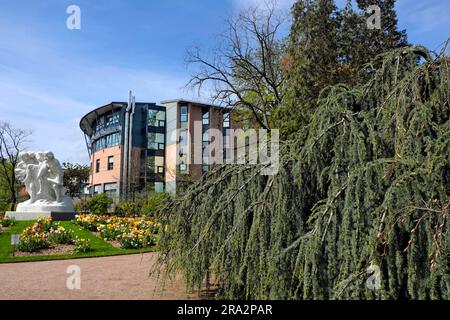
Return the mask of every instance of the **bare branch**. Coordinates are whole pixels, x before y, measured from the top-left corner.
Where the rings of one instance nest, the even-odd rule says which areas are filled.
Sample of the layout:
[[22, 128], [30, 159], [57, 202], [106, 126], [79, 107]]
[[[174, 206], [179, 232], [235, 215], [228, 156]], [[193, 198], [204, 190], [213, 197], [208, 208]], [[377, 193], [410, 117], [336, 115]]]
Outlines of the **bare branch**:
[[283, 99], [283, 87], [284, 79], [279, 65], [283, 55], [283, 40], [279, 39], [279, 31], [285, 20], [277, 16], [274, 3], [266, 3], [266, 9], [252, 8], [239, 14], [227, 20], [227, 31], [220, 36], [221, 44], [209, 58], [201, 53], [199, 48], [194, 48], [188, 51], [186, 62], [190, 65], [194, 65], [196, 69], [186, 87], [197, 90], [199, 95], [209, 84], [211, 93], [211, 98], [215, 103], [251, 111], [256, 121], [262, 128], [270, 129], [269, 117], [272, 109], [277, 107]]
[[10, 194], [12, 206], [11, 209], [12, 211], [17, 200], [16, 195], [16, 191], [17, 184], [15, 170], [19, 160], [19, 154], [24, 150], [27, 140], [31, 133], [27, 131], [12, 127], [8, 122], [0, 122], [0, 163], [1, 173], [6, 181]]

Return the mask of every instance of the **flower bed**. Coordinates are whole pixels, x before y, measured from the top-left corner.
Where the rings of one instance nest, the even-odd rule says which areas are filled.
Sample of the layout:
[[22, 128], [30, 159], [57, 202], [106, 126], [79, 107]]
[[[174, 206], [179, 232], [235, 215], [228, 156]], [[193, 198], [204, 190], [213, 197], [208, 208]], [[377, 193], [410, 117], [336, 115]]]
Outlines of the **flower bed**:
[[[19, 238], [20, 240], [17, 249], [22, 252], [31, 253], [39, 251], [60, 245], [68, 246], [76, 244], [74, 240], [73, 231], [68, 230], [56, 223], [52, 221], [52, 218], [45, 218], [39, 217], [36, 223], [31, 226], [24, 229]], [[75, 251], [78, 252], [76, 249], [75, 247]]]
[[100, 237], [107, 241], [118, 241], [122, 249], [139, 249], [149, 247], [155, 245], [157, 240], [156, 236], [159, 232], [161, 228], [161, 224], [155, 221], [144, 218], [125, 218], [104, 216], [80, 215], [76, 217], [75, 223], [90, 231], [99, 232]]

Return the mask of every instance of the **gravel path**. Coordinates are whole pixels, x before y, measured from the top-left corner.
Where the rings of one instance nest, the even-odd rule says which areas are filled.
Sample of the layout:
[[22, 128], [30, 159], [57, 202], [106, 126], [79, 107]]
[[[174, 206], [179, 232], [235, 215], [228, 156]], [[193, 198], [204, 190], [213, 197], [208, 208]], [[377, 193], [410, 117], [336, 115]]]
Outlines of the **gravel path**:
[[[15, 300], [19, 299], [34, 300], [139, 300], [155, 300], [168, 299], [172, 300], [187, 299], [198, 299], [198, 295], [187, 293], [180, 279], [166, 283], [162, 292], [161, 285], [156, 277], [149, 277], [149, 271], [156, 258], [157, 253], [148, 253], [141, 255], [135, 255], [99, 258], [72, 260], [10, 264], [0, 264], [0, 300]], [[66, 285], [68, 277], [67, 268], [74, 265], [80, 267], [81, 273], [81, 290], [69, 290]]]

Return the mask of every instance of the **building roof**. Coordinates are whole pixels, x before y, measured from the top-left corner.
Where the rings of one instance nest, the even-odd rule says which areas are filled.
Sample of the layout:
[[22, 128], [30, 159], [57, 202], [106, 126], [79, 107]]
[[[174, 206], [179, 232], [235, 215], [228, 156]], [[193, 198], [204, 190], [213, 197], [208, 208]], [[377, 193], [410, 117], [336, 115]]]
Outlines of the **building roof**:
[[[128, 102], [112, 102], [97, 108], [93, 110], [87, 114], [81, 119], [80, 123], [80, 127], [83, 132], [89, 136], [92, 136], [93, 132], [93, 126], [94, 122], [98, 117], [116, 109], [122, 108], [128, 105]], [[231, 108], [205, 102], [180, 98], [178, 99], [174, 99], [162, 101], [160, 104], [161, 105], [172, 103], [189, 103], [197, 105], [212, 107], [222, 109], [227, 109]], [[154, 103], [148, 103], [136, 102], [136, 104], [148, 104], [154, 105]]]
[[83, 117], [80, 122], [80, 127], [83, 132], [89, 136], [92, 136], [93, 132], [93, 124], [94, 122], [98, 117], [115, 109], [123, 108], [123, 106], [128, 104], [125, 102], [112, 102], [108, 104], [95, 109], [90, 112]]
[[187, 99], [180, 98], [178, 99], [173, 99], [162, 101], [161, 102], [162, 105], [172, 103], [188, 103], [198, 105], [207, 106], [222, 109], [227, 109], [231, 107], [227, 107], [215, 104], [207, 103], [209, 102], [191, 100]]

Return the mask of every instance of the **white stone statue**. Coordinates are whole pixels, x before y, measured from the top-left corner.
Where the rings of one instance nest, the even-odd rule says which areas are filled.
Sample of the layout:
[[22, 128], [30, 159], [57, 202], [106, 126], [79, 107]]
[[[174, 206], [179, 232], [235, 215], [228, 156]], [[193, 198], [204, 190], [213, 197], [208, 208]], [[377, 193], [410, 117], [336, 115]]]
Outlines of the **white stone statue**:
[[19, 162], [15, 171], [17, 178], [24, 183], [27, 190], [30, 196], [29, 200], [19, 204], [16, 211], [19, 213], [40, 213], [42, 214], [55, 212], [60, 213], [74, 213], [74, 209], [72, 201], [70, 197], [66, 196], [66, 190], [63, 184], [63, 170], [59, 162], [51, 152], [24, 152], [19, 155]]

